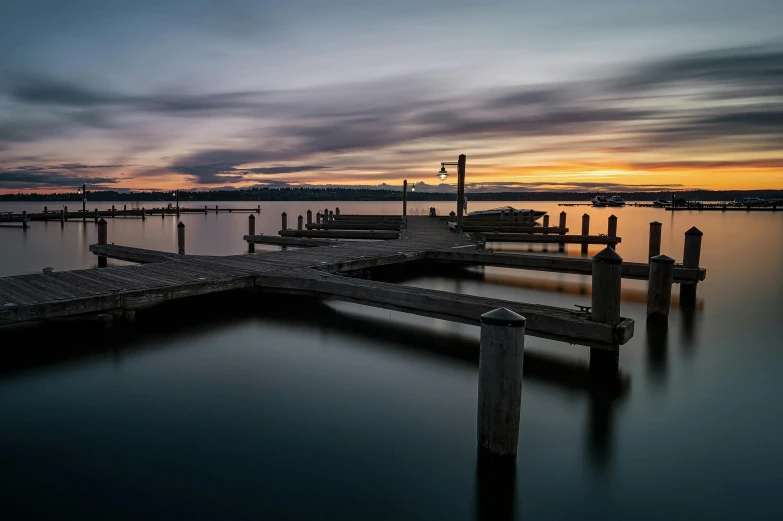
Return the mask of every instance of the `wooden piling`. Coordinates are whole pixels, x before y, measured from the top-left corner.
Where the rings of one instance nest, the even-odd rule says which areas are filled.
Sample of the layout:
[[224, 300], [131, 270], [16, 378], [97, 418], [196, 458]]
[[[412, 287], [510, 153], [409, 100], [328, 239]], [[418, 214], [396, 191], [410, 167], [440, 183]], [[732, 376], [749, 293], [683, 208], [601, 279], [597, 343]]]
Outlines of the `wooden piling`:
[[127, 205], [123, 205], [123, 211], [126, 212], [127, 210]]
[[[703, 234], [698, 228], [694, 227], [685, 232], [684, 250], [682, 266], [686, 268], [699, 268], [701, 246]], [[680, 284], [680, 307], [691, 308], [695, 307], [696, 301], [696, 294], [697, 284]]]
[[312, 224], [312, 212], [309, 208], [306, 213], [306, 224]]
[[657, 316], [668, 317], [669, 313], [674, 272], [674, 268], [675, 260], [670, 257], [663, 255], [658, 255], [650, 259], [650, 272], [648, 284], [647, 309], [647, 317]]
[[68, 207], [66, 206], [64, 206], [64, 217], [67, 222], [68, 219]]
[[454, 211], [451, 211], [449, 214], [449, 221], [447, 222], [456, 222], [456, 215]]
[[[545, 228], [549, 228], [550, 218], [548, 214], [543, 216], [543, 227]], [[548, 235], [548, 232], [544, 232], [545, 235]]]
[[185, 225], [180, 220], [177, 226], [178, 252], [180, 254], [185, 254]]
[[648, 256], [648, 261], [654, 257], [660, 255], [662, 223], [655, 221], [650, 223], [649, 241]]
[[[610, 237], [617, 237], [617, 229], [618, 219], [615, 215], [611, 215], [608, 219], [608, 230], [607, 235]], [[616, 246], [613, 243], [608, 246], [614, 250]]]
[[287, 230], [288, 228], [287, 212], [282, 212], [281, 217], [282, 222], [282, 226], [281, 229], [283, 230]]
[[591, 320], [614, 325], [620, 322], [620, 299], [621, 293], [622, 259], [615, 251], [607, 247], [593, 257], [592, 272], [592, 301]]
[[325, 223], [329, 221], [329, 211], [327, 207], [325, 210], [324, 208], [323, 218], [323, 222]]
[[111, 218], [113, 218], [115, 217], [115, 213], [116, 209], [115, 210], [115, 205], [112, 205], [111, 210]]
[[322, 213], [318, 212], [316, 214], [316, 224], [321, 224], [321, 214]]
[[303, 216], [301, 215], [298, 216], [297, 229], [299, 230], [303, 230]]
[[[255, 216], [251, 213], [248, 217], [248, 235], [252, 236], [255, 235]], [[249, 253], [255, 253], [255, 243], [248, 243], [248, 249]]]
[[[582, 229], [581, 236], [589, 236], [589, 230], [590, 218], [589, 214], [584, 214], [582, 218]], [[588, 252], [588, 244], [584, 242], [581, 246], [581, 253], [585, 256]]]
[[176, 216], [178, 217], [180, 216], [179, 199], [179, 190], [176, 190]]
[[[106, 220], [102, 218], [98, 221], [98, 245], [107, 245], [107, 230], [108, 226]], [[98, 258], [98, 267], [101, 268], [107, 267], [107, 257], [99, 255]]]
[[523, 368], [525, 328], [526, 322], [525, 318], [505, 308], [499, 308], [481, 315], [481, 332], [479, 370], [477, 427], [479, 455], [511, 464], [516, 460], [520, 415]]
[[458, 180], [457, 203], [457, 220], [458, 232], [461, 232], [461, 228], [463, 224], [465, 188], [466, 154], [461, 154], [458, 158]]
[[23, 229], [27, 229], [28, 226], [27, 221], [27, 213], [26, 211], [22, 211], [22, 227]]
[[141, 218], [143, 222], [146, 219], [145, 214], [146, 214], [145, 209], [146, 208], [142, 207]]
[[216, 205], [215, 208], [215, 213], [218, 214], [218, 205]]
[[333, 211], [329, 211], [329, 222], [333, 222], [334, 220], [334, 213]]
[[534, 225], [536, 220], [535, 215], [535, 211], [531, 209], [530, 209], [527, 215], [528, 222], [529, 222], [531, 226]]
[[340, 215], [340, 211], [339, 207], [336, 207], [335, 209], [335, 213], [334, 215], [339, 217]]
[[95, 224], [98, 224], [99, 218], [99, 212], [97, 208], [95, 208], [94, 211], [94, 218]]
[[48, 213], [48, 206], [44, 206], [44, 213]]
[[207, 213], [208, 215], [208, 208], [205, 204], [204, 209], [205, 216]]
[[260, 214], [261, 209], [260, 208], [260, 204], [258, 204], [257, 207], [256, 213]]
[[61, 227], [65, 226], [64, 225], [65, 215], [65, 211], [63, 208], [60, 213], [60, 219]]
[[[565, 211], [562, 211], [559, 216], [559, 227], [561, 230], [565, 230], [566, 228], [567, 215]], [[559, 243], [558, 248], [558, 252], [565, 252], [565, 243]], [[564, 235], [565, 231], [561, 231], [559, 235]]]

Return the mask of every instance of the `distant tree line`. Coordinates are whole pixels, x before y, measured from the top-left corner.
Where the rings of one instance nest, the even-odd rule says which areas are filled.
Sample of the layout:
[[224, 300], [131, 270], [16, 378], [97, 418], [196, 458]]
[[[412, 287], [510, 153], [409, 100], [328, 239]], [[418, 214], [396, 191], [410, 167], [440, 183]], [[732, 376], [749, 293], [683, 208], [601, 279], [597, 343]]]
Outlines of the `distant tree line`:
[[[376, 189], [327, 187], [323, 188], [303, 187], [285, 187], [281, 188], [259, 188], [228, 190], [196, 191], [180, 190], [180, 202], [197, 201], [398, 201], [402, 199], [401, 189]], [[588, 201], [597, 195], [606, 195], [606, 192], [523, 191], [502, 192], [467, 192], [468, 201]], [[783, 190], [715, 191], [695, 190], [676, 192], [677, 197], [700, 201], [722, 201], [735, 200], [744, 197], [783, 198]], [[115, 191], [87, 191], [87, 199], [94, 201], [176, 201], [176, 195], [170, 191], [119, 192]], [[0, 194], [0, 201], [82, 201], [82, 195], [68, 191], [68, 193], [32, 193]], [[408, 201], [456, 201], [456, 192], [415, 192], [408, 190]], [[630, 201], [651, 201], [661, 197], [671, 199], [671, 192], [613, 192]]]

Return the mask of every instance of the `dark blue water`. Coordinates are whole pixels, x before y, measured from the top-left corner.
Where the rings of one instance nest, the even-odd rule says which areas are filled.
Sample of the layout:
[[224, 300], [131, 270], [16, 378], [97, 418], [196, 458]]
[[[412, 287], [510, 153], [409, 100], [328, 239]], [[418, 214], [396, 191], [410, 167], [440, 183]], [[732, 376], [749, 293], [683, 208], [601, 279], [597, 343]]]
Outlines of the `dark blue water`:
[[[203, 298], [143, 310], [132, 329], [77, 323], [0, 329], [3, 359], [0, 377], [0, 500], [5, 518], [112, 519], [653, 519], [689, 517], [720, 519], [778, 519], [783, 511], [783, 419], [778, 402], [783, 390], [783, 214], [666, 213], [651, 209], [617, 209], [623, 241], [617, 251], [627, 260], [642, 261], [646, 253], [646, 222], [664, 222], [663, 252], [681, 260], [683, 231], [696, 224], [705, 234], [701, 261], [708, 271], [695, 312], [673, 308], [668, 328], [646, 327], [643, 281], [624, 281], [622, 314], [637, 320], [635, 338], [621, 349], [618, 374], [591, 374], [587, 348], [527, 337], [517, 471], [501, 472], [476, 465], [476, 438], [478, 328], [348, 304], [251, 294]], [[588, 277], [485, 268], [439, 270], [385, 270], [372, 276], [411, 285], [569, 307], [590, 302]], [[47, 265], [60, 269], [94, 265], [84, 246], [94, 241], [94, 224], [33, 223], [28, 231], [0, 229], [6, 260], [0, 260], [1, 274], [33, 272]], [[240, 253], [248, 215], [184, 216], [193, 253]], [[138, 222], [110, 222], [110, 241], [173, 250], [172, 219]], [[278, 203], [264, 205], [261, 229], [275, 230], [280, 207], [294, 213], [326, 204]], [[589, 209], [596, 233], [605, 233], [607, 209]], [[572, 227], [585, 209], [567, 208]], [[535, 205], [554, 214], [562, 210], [552, 203]]]

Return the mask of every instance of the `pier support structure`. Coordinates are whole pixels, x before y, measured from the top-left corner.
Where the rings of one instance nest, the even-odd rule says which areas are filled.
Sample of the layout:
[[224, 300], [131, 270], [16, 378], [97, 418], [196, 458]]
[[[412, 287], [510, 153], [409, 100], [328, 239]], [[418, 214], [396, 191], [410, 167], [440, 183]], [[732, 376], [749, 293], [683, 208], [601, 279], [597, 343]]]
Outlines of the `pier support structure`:
[[650, 272], [648, 284], [647, 307], [647, 317], [668, 317], [669, 313], [674, 272], [674, 259], [664, 255], [658, 255], [650, 259]]
[[[685, 232], [683, 263], [683, 267], [688, 268], [699, 268], [701, 246], [703, 234], [697, 227], [693, 227]], [[680, 285], [680, 307], [691, 308], [695, 307], [696, 301], [696, 294], [697, 284], [684, 284]]]

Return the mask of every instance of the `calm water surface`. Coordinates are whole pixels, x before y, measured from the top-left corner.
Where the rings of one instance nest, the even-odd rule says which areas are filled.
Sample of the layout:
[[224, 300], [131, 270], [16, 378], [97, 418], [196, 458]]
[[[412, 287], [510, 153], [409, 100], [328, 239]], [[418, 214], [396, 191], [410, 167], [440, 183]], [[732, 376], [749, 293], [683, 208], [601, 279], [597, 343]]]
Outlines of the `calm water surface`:
[[[681, 261], [684, 231], [695, 225], [704, 232], [702, 264], [709, 271], [694, 312], [673, 307], [668, 328], [645, 326], [645, 282], [623, 280], [622, 314], [636, 320], [635, 338], [621, 349], [618, 375], [590, 377], [588, 348], [527, 337], [517, 472], [501, 474], [476, 466], [476, 436], [478, 328], [349, 304], [242, 294], [179, 301], [145, 311], [131, 331], [81, 323], [0, 329], [4, 363], [0, 367], [0, 504], [3, 518], [138, 519], [658, 519], [690, 516], [702, 519], [780, 519], [783, 514], [783, 416], [779, 403], [783, 390], [783, 213], [667, 212], [646, 208], [594, 209], [534, 203], [554, 217], [565, 208], [572, 230], [586, 210], [592, 217], [592, 233], [605, 233], [609, 214], [619, 216], [620, 254], [627, 261], [645, 261], [649, 221], [663, 222], [662, 252]], [[372, 276], [420, 287], [568, 307], [590, 303], [590, 277], [490, 268], [457, 269], [383, 270]], [[33, 223], [27, 231], [0, 226], [0, 276], [98, 266], [86, 246], [98, 241], [95, 223]], [[183, 214], [188, 254], [238, 254], [246, 251], [247, 214]], [[109, 242], [175, 252], [176, 218], [109, 219]], [[279, 229], [282, 210], [295, 224], [295, 216], [336, 203], [263, 203], [256, 230], [270, 235]], [[337, 203], [345, 213], [399, 213], [399, 203]], [[2, 203], [0, 211], [41, 211], [42, 203]], [[453, 204], [413, 202], [412, 213], [425, 213], [431, 205], [448, 214]], [[497, 249], [528, 251], [527, 245], [494, 245]], [[502, 203], [472, 203], [471, 210], [495, 207]], [[246, 207], [257, 203], [219, 203], [220, 207]], [[90, 203], [90, 207], [109, 208], [112, 203]]]

